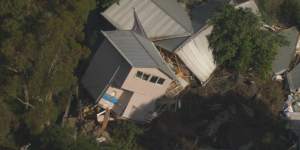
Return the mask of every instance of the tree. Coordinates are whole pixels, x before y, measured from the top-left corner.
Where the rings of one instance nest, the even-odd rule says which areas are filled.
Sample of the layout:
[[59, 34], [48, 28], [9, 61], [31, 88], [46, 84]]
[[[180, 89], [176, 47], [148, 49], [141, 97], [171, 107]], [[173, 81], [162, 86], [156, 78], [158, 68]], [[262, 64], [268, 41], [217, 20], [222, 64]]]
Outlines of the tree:
[[162, 113], [159, 117], [155, 119], [142, 137], [143, 147], [150, 150], [155, 149], [226, 149], [235, 150], [239, 149], [260, 150], [280, 150], [287, 149], [297, 142], [297, 138], [292, 136], [293, 134], [286, 127], [285, 121], [278, 118], [275, 119], [269, 115], [270, 113], [269, 106], [262, 103], [257, 99], [252, 99], [238, 94], [233, 91], [220, 95], [215, 95], [206, 97], [202, 97], [190, 93], [182, 97], [182, 101], [181, 108], [175, 112], [171, 111]]
[[134, 124], [130, 122], [122, 121], [118, 121], [114, 126], [113, 124], [111, 132], [112, 142], [108, 145], [108, 149], [115, 150], [120, 150], [118, 149], [127, 150], [137, 150], [141, 149], [137, 142], [138, 136], [142, 134], [143, 132], [143, 130]]
[[71, 128], [54, 126], [54, 127], [49, 128], [36, 138], [36, 140], [34, 143], [33, 147], [34, 149], [55, 150], [101, 150], [101, 148], [96, 142], [95, 138], [94, 138], [87, 136], [80, 135], [76, 135], [75, 129]]
[[285, 0], [258, 0], [255, 2], [257, 2], [259, 9], [262, 15], [262, 19], [267, 23], [270, 24], [274, 24], [279, 22], [279, 15], [280, 7], [282, 3]]
[[[0, 96], [1, 102], [6, 108], [2, 110], [9, 114], [15, 115], [17, 120], [16, 122], [28, 127], [32, 134], [37, 135], [41, 133], [45, 127], [50, 126], [55, 123], [58, 115], [62, 113], [61, 105], [67, 103], [66, 95], [72, 94], [74, 86], [77, 86], [78, 78], [75, 76], [74, 71], [80, 60], [85, 58], [89, 54], [89, 50], [85, 47], [84, 40], [84, 29], [89, 11], [96, 7], [96, 0], [53, 0], [49, 1], [31, 0], [1, 0], [0, 3], [0, 61], [0, 69], [1, 73], [0, 78]], [[18, 129], [7, 130], [7, 123], [0, 126], [0, 131], [13, 132]], [[0, 122], [9, 121], [10, 118], [0, 117]]]
[[0, 148], [1, 150], [1, 145], [5, 146], [7, 148], [13, 148], [15, 147], [14, 143], [11, 139], [11, 135], [10, 131], [12, 130], [12, 125], [14, 122], [15, 118], [14, 114], [9, 111], [7, 105], [0, 99], [0, 133]]
[[34, 132], [38, 131], [41, 132], [43, 128], [39, 128], [45, 124], [53, 123], [58, 114], [55, 108], [60, 106], [66, 103], [65, 95], [69, 95], [73, 88], [77, 83], [77, 78], [73, 73], [79, 61], [84, 58], [89, 54], [89, 50], [84, 46], [84, 35], [83, 31], [89, 11], [96, 6], [95, 0], [55, 0], [43, 2], [38, 0], [26, 0], [22, 1], [16, 0], [0, 0], [1, 9], [0, 12], [0, 17], [2, 21], [0, 27], [1, 34], [0, 49], [1, 56], [5, 62], [1, 63], [0, 68], [7, 73], [1, 76], [2, 83], [0, 87], [3, 101], [5, 101], [13, 112], [19, 116], [24, 116], [25, 123]]
[[216, 61], [219, 64], [229, 68], [234, 69], [239, 72], [244, 72], [251, 68], [258, 73], [264, 78], [271, 70], [271, 65], [274, 58], [276, 54], [277, 48], [283, 43], [282, 38], [275, 34], [261, 29], [262, 25], [260, 22], [260, 19], [248, 10], [242, 9], [236, 9], [232, 6], [225, 6], [212, 20], [212, 24], [215, 26], [211, 34], [208, 38], [210, 43], [210, 46], [214, 49], [213, 53]]

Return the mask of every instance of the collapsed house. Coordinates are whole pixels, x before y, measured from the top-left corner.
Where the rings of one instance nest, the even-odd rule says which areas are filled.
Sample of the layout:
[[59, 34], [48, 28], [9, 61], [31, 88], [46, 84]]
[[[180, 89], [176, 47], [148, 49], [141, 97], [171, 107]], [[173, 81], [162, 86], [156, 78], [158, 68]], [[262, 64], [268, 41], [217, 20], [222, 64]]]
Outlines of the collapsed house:
[[296, 27], [290, 27], [292, 28], [285, 29], [279, 32], [279, 34], [283, 36], [287, 41], [288, 43], [285, 45], [284, 45], [278, 49], [277, 54], [272, 64], [272, 70], [275, 77], [276, 75], [276, 78], [282, 78], [281, 75], [287, 71], [288, 71], [291, 63], [296, 54], [296, 49], [297, 43], [299, 39], [299, 33]]
[[102, 13], [103, 16], [115, 26], [118, 30], [126, 30], [132, 28], [134, 21], [134, 10], [139, 19], [147, 37], [151, 40], [167, 54], [172, 56], [177, 55], [187, 67], [202, 83], [206, 81], [212, 73], [216, 66], [213, 58], [211, 49], [209, 49], [209, 45], [206, 38], [207, 32], [199, 32], [195, 35], [193, 35], [194, 31], [191, 20], [184, 8], [175, 0], [142, 0], [138, 1], [134, 0], [120, 0], [119, 2], [114, 4]]
[[172, 89], [169, 89], [174, 80], [177, 84], [177, 78], [174, 72], [170, 69], [161, 56], [153, 43], [141, 35], [133, 31], [118, 31], [109, 31], [103, 32], [105, 39], [92, 59], [82, 79], [82, 84], [89, 93], [98, 103], [102, 108], [111, 110], [117, 117], [130, 119], [138, 121], [146, 121], [152, 115], [155, 105], [155, 101], [167, 93], [167, 90], [172, 91]]
[[[198, 6], [192, 10], [192, 22], [190, 18], [183, 8], [174, 0], [122, 0], [114, 4], [101, 14], [119, 30], [113, 31], [106, 31], [102, 32], [105, 37], [105, 39], [92, 59], [90, 64], [81, 81], [84, 87], [101, 108], [112, 112], [118, 118], [130, 119], [143, 122], [153, 119], [155, 111], [155, 104], [158, 98], [164, 96], [173, 97], [177, 95], [188, 86], [190, 77], [189, 70], [195, 75], [203, 85], [208, 81], [216, 66], [210, 46], [207, 37], [213, 31], [213, 26], [208, 25], [208, 21], [218, 9], [220, 7], [228, 3], [228, 0], [213, 0]], [[254, 3], [250, 3], [252, 7]]]

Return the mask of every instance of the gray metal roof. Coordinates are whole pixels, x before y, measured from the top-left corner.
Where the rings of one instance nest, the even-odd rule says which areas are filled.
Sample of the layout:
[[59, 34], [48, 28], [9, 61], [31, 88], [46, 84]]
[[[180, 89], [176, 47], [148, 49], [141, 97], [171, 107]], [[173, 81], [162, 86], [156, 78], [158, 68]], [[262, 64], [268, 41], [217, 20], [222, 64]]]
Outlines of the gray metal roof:
[[187, 13], [175, 0], [120, 0], [119, 2], [114, 4], [102, 13], [103, 16], [114, 25], [117, 29], [122, 30], [131, 30], [134, 23], [134, 15], [133, 11], [135, 10], [137, 15], [138, 16], [143, 27], [148, 37], [154, 40], [170, 38], [186, 36], [192, 34], [193, 30], [191, 21]]
[[118, 30], [114, 31], [107, 31], [103, 32], [103, 33], [108, 40], [114, 45], [119, 52], [128, 62], [131, 66], [139, 68], [156, 68], [160, 69], [160, 70], [171, 78], [176, 80], [176, 77], [174, 73], [167, 65], [164, 61], [159, 52], [153, 43], [144, 37], [139, 34], [138, 34], [133, 31], [123, 31]]
[[198, 5], [193, 6], [193, 7], [191, 10], [191, 14], [192, 24], [195, 32], [196, 31], [197, 31], [206, 25], [207, 25], [208, 20], [216, 13], [218, 9], [223, 7], [225, 4], [229, 3], [229, 0], [207, 0], [209, 1], [204, 1], [204, 2]]
[[156, 41], [154, 42], [155, 44], [156, 45], [170, 52], [174, 52], [182, 43], [190, 37], [191, 36], [187, 36], [185, 37], [181, 37], [169, 39]]
[[300, 88], [300, 64], [298, 64], [292, 71], [287, 74], [287, 78], [290, 90], [293, 92], [294, 92], [298, 89]]
[[91, 61], [81, 80], [82, 85], [94, 100], [97, 100], [100, 95], [106, 90], [108, 84], [109, 85], [110, 84], [116, 87], [121, 87], [129, 72], [132, 67], [130, 65], [120, 54], [108, 40], [104, 40], [91, 60]]
[[192, 33], [193, 31], [193, 30], [190, 17], [189, 16], [183, 7], [178, 4], [177, 0], [151, 0], [155, 3], [170, 16], [186, 29], [187, 32]]
[[280, 31], [280, 33], [279, 34], [285, 37], [285, 38], [289, 43], [279, 48], [276, 56], [274, 62], [273, 60], [272, 69], [274, 73], [275, 74], [281, 74], [285, 72], [288, 68], [292, 60], [295, 55], [296, 46], [298, 39], [299, 33], [296, 27], [291, 27], [291, 28]]

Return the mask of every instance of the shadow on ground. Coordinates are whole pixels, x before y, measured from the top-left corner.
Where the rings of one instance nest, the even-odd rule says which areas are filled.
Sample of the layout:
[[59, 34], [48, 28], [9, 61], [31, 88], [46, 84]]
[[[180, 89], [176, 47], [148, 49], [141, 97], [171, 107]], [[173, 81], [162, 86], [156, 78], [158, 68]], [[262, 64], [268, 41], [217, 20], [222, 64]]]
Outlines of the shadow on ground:
[[85, 70], [88, 66], [90, 61], [96, 52], [98, 48], [103, 41], [104, 40], [104, 36], [102, 35], [101, 31], [108, 31], [115, 30], [115, 27], [106, 20], [101, 14], [102, 10], [103, 11], [100, 7], [100, 6], [95, 9], [91, 11], [90, 12], [88, 18], [87, 23], [84, 30], [85, 34], [85, 43], [84, 43], [90, 50], [90, 55], [85, 59], [81, 61], [80, 62], [77, 69], [76, 70], [76, 74], [79, 78], [79, 80], [82, 76]]
[[182, 100], [182, 104], [181, 108], [175, 112], [173, 111], [168, 111], [164, 113], [158, 118], [151, 123], [139, 140], [141, 145], [142, 145], [147, 149], [165, 150], [182, 149], [195, 149], [206, 148], [235, 150], [239, 149], [272, 150], [280, 150], [287, 149], [293, 144], [296, 139], [294, 135], [290, 131], [286, 129], [286, 125], [285, 121], [277, 117], [270, 116], [270, 111], [269, 107], [260, 102], [253, 99], [249, 99], [233, 92], [229, 92], [222, 95], [216, 95], [208, 97], [202, 97], [192, 94], [187, 94]]

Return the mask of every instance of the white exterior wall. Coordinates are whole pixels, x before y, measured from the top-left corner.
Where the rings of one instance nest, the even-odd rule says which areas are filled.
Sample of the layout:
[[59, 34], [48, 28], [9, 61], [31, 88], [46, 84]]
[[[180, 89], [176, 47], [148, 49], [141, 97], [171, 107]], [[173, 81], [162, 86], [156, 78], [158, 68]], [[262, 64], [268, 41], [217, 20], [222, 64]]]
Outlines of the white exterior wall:
[[[122, 117], [138, 121], [145, 121], [154, 110], [156, 100], [165, 94], [172, 81], [171, 79], [159, 70], [155, 68], [132, 68], [127, 78], [123, 84], [121, 88], [133, 92], [133, 94], [129, 101], [129, 102], [122, 116]], [[148, 81], [143, 80], [135, 76], [137, 72], [138, 71], [163, 78], [165, 81], [163, 85], [158, 84], [154, 84], [149, 81], [151, 77], [150, 77]]]
[[143, 122], [147, 120], [147, 119], [153, 112], [155, 108], [155, 102], [156, 99], [149, 95], [146, 95], [138, 93], [134, 93], [130, 99], [130, 100], [127, 106], [122, 115], [122, 118], [133, 119], [131, 120], [139, 121]]
[[[132, 68], [123, 84], [121, 88], [126, 90], [131, 91], [135, 93], [139, 93], [143, 95], [148, 95], [154, 98], [157, 98], [163, 96], [166, 92], [169, 86], [172, 81], [170, 78], [156, 68]], [[155, 84], [151, 83], [150, 81], [146, 81], [136, 77], [135, 76], [137, 72], [137, 71], [141, 71], [141, 72], [156, 76], [163, 78], [165, 81], [163, 85]], [[149, 79], [150, 80], [151, 76]]]
[[211, 47], [210, 49], [209, 47], [209, 43], [207, 37], [212, 31], [213, 27], [212, 25], [197, 33], [186, 43], [180, 49], [175, 52], [185, 64], [200, 81], [203, 82], [207, 81], [211, 74], [212, 74], [216, 67], [213, 56]]

